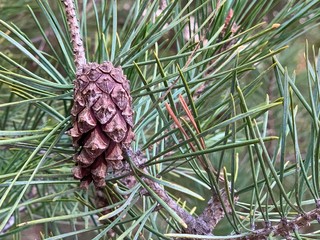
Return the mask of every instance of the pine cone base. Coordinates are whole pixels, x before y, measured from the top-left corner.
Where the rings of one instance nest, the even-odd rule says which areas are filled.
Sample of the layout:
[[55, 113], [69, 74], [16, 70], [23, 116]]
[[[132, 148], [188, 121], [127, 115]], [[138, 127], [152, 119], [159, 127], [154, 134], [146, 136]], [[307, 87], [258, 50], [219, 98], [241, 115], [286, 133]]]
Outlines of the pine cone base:
[[130, 89], [129, 82], [124, 75], [120, 67], [116, 68], [109, 62], [104, 62], [103, 64], [91, 63], [83, 65], [81, 69], [77, 71], [74, 92], [74, 103], [71, 112], [73, 126], [68, 133], [72, 136], [73, 145], [78, 151], [74, 157], [76, 165], [73, 169], [73, 174], [76, 179], [80, 179], [82, 188], [87, 188], [92, 181], [96, 187], [102, 187], [106, 184], [105, 179], [108, 169], [115, 170], [121, 169], [123, 165], [122, 146], [130, 144], [134, 138], [134, 134], [132, 130], [133, 124], [133, 111], [131, 106], [132, 100], [130, 93]]

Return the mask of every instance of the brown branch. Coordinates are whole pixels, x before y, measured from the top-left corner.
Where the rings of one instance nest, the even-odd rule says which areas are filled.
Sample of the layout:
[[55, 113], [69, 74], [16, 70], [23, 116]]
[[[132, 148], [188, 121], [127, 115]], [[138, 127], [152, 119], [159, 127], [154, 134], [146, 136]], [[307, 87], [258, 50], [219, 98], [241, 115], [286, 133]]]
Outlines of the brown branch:
[[320, 205], [320, 200], [318, 200], [319, 204], [318, 202], [316, 209], [310, 211], [303, 214], [298, 215], [297, 217], [292, 220], [288, 221], [287, 219], [282, 219], [277, 225], [254, 231], [250, 236], [247, 236], [239, 239], [247, 240], [266, 239], [266, 237], [270, 235], [275, 236], [279, 236], [283, 237], [287, 239], [289, 238], [290, 240], [290, 234], [300, 229], [305, 227], [310, 226], [310, 225], [312, 221], [316, 221], [320, 224], [320, 210], [319, 203]]
[[[141, 176], [141, 179], [173, 210], [186, 223], [187, 227], [183, 229], [184, 233], [202, 235], [210, 235], [212, 231], [216, 225], [220, 220], [224, 218], [225, 214], [221, 202], [224, 202], [227, 211], [229, 214], [232, 210], [226, 194], [224, 193], [221, 194], [222, 199], [220, 200], [217, 194], [214, 194], [210, 199], [207, 206], [203, 211], [198, 217], [194, 217], [184, 209], [175, 201], [168, 195], [161, 185], [146, 177]], [[124, 145], [123, 150], [127, 158], [129, 158], [135, 166], [135, 167], [140, 169], [144, 174], [149, 175], [148, 171], [144, 166], [145, 160], [138, 154], [134, 153], [130, 147]]]
[[81, 68], [82, 65], [86, 64], [85, 52], [84, 49], [83, 42], [81, 38], [78, 22], [76, 15], [75, 8], [73, 1], [74, 0], [62, 0], [65, 6], [65, 9], [71, 37], [71, 42], [73, 46], [74, 58], [74, 60], [77, 70]]

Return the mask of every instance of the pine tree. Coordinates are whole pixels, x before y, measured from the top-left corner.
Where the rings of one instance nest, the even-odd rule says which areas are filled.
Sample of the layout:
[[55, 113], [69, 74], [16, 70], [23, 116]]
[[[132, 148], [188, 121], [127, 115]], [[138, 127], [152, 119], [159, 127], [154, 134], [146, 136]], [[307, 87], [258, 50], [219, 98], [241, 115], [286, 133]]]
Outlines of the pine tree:
[[[91, 1], [63, 1], [31, 0], [10, 2], [6, 0], [1, 3], [0, 40], [0, 239], [29, 238], [39, 239], [197, 239], [317, 239], [319, 226], [319, 128], [319, 59], [317, 51], [306, 42], [304, 71], [301, 71], [301, 44], [294, 45], [295, 38], [315, 41], [320, 13], [318, 0], [302, 1], [215, 1], [168, 1], [164, 0], [118, 1], [113, 0]], [[291, 69], [297, 67], [297, 76]]]

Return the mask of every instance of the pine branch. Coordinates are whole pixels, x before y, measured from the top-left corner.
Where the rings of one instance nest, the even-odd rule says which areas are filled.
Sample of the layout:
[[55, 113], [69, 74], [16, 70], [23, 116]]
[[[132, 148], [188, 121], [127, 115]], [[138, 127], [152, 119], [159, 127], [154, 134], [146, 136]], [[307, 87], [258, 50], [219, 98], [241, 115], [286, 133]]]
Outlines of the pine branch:
[[[189, 233], [203, 235], [210, 235], [217, 223], [224, 217], [225, 213], [221, 203], [222, 201], [226, 203], [227, 213], [231, 212], [231, 207], [228, 201], [226, 194], [221, 194], [223, 199], [219, 199], [218, 195], [214, 194], [209, 201], [207, 206], [199, 217], [195, 217], [193, 216], [178, 205], [159, 184], [143, 176], [142, 179], [163, 201], [167, 203], [170, 208], [185, 222], [187, 226], [184, 230], [185, 233]], [[75, 64], [78, 72], [81, 69], [89, 68], [88, 73], [92, 67], [86, 64], [86, 59], [85, 59], [83, 43], [80, 35], [78, 23], [75, 12], [75, 8], [72, 0], [63, 0], [66, 9], [67, 19], [69, 25], [75, 57]], [[142, 166], [145, 160], [141, 158], [130, 149], [129, 144], [123, 144], [123, 149], [127, 156], [132, 160], [136, 167]], [[75, 168], [74, 175], [77, 178], [81, 179], [85, 183], [81, 185], [87, 186], [91, 182], [91, 178], [87, 181], [88, 170], [86, 169], [81, 165]], [[78, 127], [74, 126], [70, 133], [76, 143], [79, 138]], [[80, 104], [73, 106], [73, 110], [77, 109], [77, 113], [72, 115], [77, 115]], [[145, 174], [149, 174], [146, 168], [141, 168]], [[104, 179], [105, 176], [106, 166], [105, 166], [102, 174]], [[96, 186], [98, 187], [105, 185], [99, 182]], [[190, 64], [191, 56], [190, 56], [186, 66]], [[75, 81], [79, 81], [80, 74]], [[75, 155], [78, 159], [80, 155]], [[78, 102], [76, 98], [74, 102]], [[100, 177], [99, 181], [103, 180]], [[82, 97], [85, 98], [86, 94]], [[100, 158], [99, 163], [102, 161]], [[77, 93], [77, 88], [75, 90]]]
[[81, 38], [78, 22], [76, 15], [75, 8], [73, 0], [62, 0], [65, 6], [65, 9], [67, 17], [67, 21], [69, 26], [69, 30], [71, 35], [71, 41], [73, 46], [74, 58], [75, 64], [77, 69], [81, 68], [82, 65], [86, 64], [85, 50], [84, 49], [83, 42]]
[[[221, 202], [225, 203], [227, 213], [230, 213], [232, 210], [226, 194], [224, 193], [221, 194], [222, 199], [220, 200], [217, 194], [215, 194], [209, 199], [207, 207], [203, 211], [197, 218], [193, 216], [182, 208], [181, 208], [177, 202], [173, 200], [161, 186], [161, 185], [153, 181], [146, 177], [141, 176], [141, 179], [169, 206], [172, 210], [176, 212], [179, 217], [186, 223], [187, 227], [188, 228], [184, 228], [184, 232], [189, 234], [206, 235], [211, 235], [212, 231], [217, 224], [224, 218], [225, 214]], [[149, 175], [148, 171], [144, 166], [145, 160], [138, 154], [134, 153], [130, 147], [124, 146], [123, 150], [126, 154], [126, 157], [134, 164], [133, 168], [139, 168], [144, 174]]]
[[[207, 206], [198, 217], [193, 216], [183, 208], [173, 199], [169, 195], [160, 184], [145, 176], [150, 175], [147, 169], [144, 165], [145, 161], [140, 155], [133, 152], [129, 145], [133, 137], [133, 133], [131, 133], [132, 121], [127, 120], [120, 124], [118, 120], [114, 120], [114, 124], [112, 124], [112, 130], [105, 131], [101, 126], [105, 126], [108, 121], [104, 122], [100, 121], [101, 125], [96, 128], [95, 132], [90, 130], [96, 126], [95, 118], [89, 114], [94, 111], [89, 112], [83, 115], [92, 117], [85, 120], [79, 119], [83, 122], [94, 122], [93, 127], [88, 130], [74, 125], [71, 133], [76, 147], [81, 134], [90, 133], [90, 138], [87, 136], [81, 138], [87, 140], [91, 138], [97, 140], [83, 145], [86, 151], [76, 156], [78, 165], [74, 173], [75, 177], [80, 179], [88, 185], [94, 179], [96, 187], [104, 187], [107, 165], [114, 164], [114, 160], [122, 161], [121, 151], [119, 146], [121, 145], [123, 153], [131, 163], [132, 171], [127, 168], [129, 175], [134, 176], [134, 169], [138, 169], [142, 172], [141, 176], [135, 175], [137, 179], [144, 183], [146, 189], [150, 188], [153, 195], [155, 194], [171, 208], [187, 225], [182, 227], [184, 233], [210, 236], [216, 225], [224, 218], [225, 214], [232, 211], [227, 195], [223, 193], [219, 196], [213, 191]], [[81, 82], [85, 80], [91, 82], [96, 81], [96, 85], [103, 84], [110, 77], [112, 85], [119, 85], [118, 94], [104, 96], [98, 92], [99, 87], [91, 85], [90, 94], [84, 93], [79, 95], [79, 99], [74, 98], [77, 104], [73, 109], [73, 115], [75, 118], [84, 107], [81, 102], [86, 102], [87, 97], [92, 103], [85, 107], [90, 108], [96, 106], [96, 112], [100, 111], [100, 108], [108, 108], [110, 102], [103, 102], [99, 103], [95, 98], [97, 93], [98, 98], [102, 99], [113, 98], [118, 108], [119, 116], [127, 116], [132, 117], [132, 111], [122, 114], [120, 110], [131, 109], [131, 98], [127, 81], [123, 76], [110, 70], [115, 68], [108, 63], [104, 65], [92, 64], [86, 64], [85, 52], [79, 29], [78, 22], [76, 16], [74, 4], [72, 0], [63, 0], [66, 10], [67, 20], [70, 30], [72, 46], [73, 44], [74, 59], [77, 71], [87, 69], [81, 81], [81, 74], [77, 74], [78, 87], [80, 92]], [[317, 209], [298, 217], [292, 221], [288, 221], [284, 219], [274, 227], [267, 227], [263, 229], [255, 231], [250, 235], [245, 237], [245, 239], [263, 239], [270, 234], [278, 236], [288, 237], [293, 232], [305, 226], [309, 225], [311, 221], [320, 219], [319, 207]], [[101, 149], [106, 151], [106, 159], [111, 161], [105, 163], [105, 158], [101, 158], [101, 153], [96, 151], [99, 144], [101, 145], [101, 139], [105, 141]], [[116, 101], [116, 95], [120, 97], [120, 92], [127, 95], [127, 101]], [[188, 66], [191, 62], [193, 56], [200, 46], [199, 42], [184, 67]], [[102, 91], [110, 93], [116, 91], [106, 85]], [[119, 140], [120, 135], [112, 132], [122, 130], [127, 133]], [[225, 21], [227, 27], [232, 16], [231, 10]], [[109, 136], [114, 142], [109, 147], [109, 140]], [[125, 136], [129, 136], [125, 142], [121, 142]], [[98, 157], [95, 164], [90, 160], [95, 158]], [[124, 80], [126, 84], [124, 86], [120, 85]], [[221, 34], [225, 35], [226, 27]], [[234, 43], [230, 43], [226, 48], [230, 47]], [[105, 79], [101, 78], [102, 75], [106, 75]], [[109, 155], [116, 156], [108, 159]], [[99, 114], [94, 115], [97, 119]], [[86, 154], [91, 153], [91, 157]], [[86, 166], [90, 170], [85, 170]], [[124, 126], [123, 129], [118, 126]], [[77, 88], [75, 92], [77, 96]], [[90, 179], [87, 181], [88, 175]], [[225, 209], [222, 204], [224, 202]], [[204, 37], [200, 40], [203, 41]]]
[[318, 200], [317, 204], [316, 209], [310, 211], [303, 214], [298, 215], [297, 217], [292, 220], [288, 221], [287, 219], [282, 219], [277, 225], [273, 226], [269, 226], [269, 224], [263, 229], [257, 230], [252, 233], [252, 235], [241, 238], [241, 239], [245, 240], [252, 239], [252, 240], [259, 239], [266, 239], [266, 237], [271, 235], [274, 236], [279, 236], [287, 238], [285, 239], [290, 239], [290, 234], [300, 229], [305, 227], [310, 226], [310, 225], [312, 221], [316, 221], [320, 224], [320, 200]]

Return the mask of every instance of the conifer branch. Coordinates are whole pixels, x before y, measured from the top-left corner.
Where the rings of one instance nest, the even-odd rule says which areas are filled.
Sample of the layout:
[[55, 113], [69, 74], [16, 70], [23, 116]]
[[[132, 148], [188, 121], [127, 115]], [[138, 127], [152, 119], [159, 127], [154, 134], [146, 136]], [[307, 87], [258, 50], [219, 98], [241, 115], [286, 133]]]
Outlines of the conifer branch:
[[85, 52], [82, 39], [80, 33], [78, 22], [76, 15], [75, 8], [73, 0], [62, 0], [65, 6], [65, 9], [70, 32], [74, 55], [74, 61], [77, 69], [81, 68], [82, 65], [86, 64], [86, 61]]
[[[217, 224], [224, 218], [225, 214], [222, 204], [224, 201], [227, 213], [230, 213], [232, 210], [226, 194], [222, 190], [221, 197], [223, 199], [219, 199], [218, 194], [213, 194], [208, 202], [207, 207], [203, 211], [198, 217], [193, 216], [181, 207], [177, 202], [173, 200], [163, 188], [157, 182], [153, 181], [146, 177], [141, 176], [141, 179], [175, 212], [186, 224], [187, 228], [182, 229], [184, 233], [201, 235], [210, 235]], [[130, 147], [124, 146], [124, 152], [126, 153], [126, 157], [129, 158], [136, 168], [140, 168], [145, 174], [149, 174], [148, 170], [144, 166], [145, 160], [138, 154], [133, 152]]]
[[240, 239], [247, 240], [266, 239], [269, 235], [275, 236], [279, 236], [283, 237], [287, 239], [291, 239], [290, 235], [302, 228], [310, 226], [311, 222], [316, 221], [320, 224], [320, 201], [319, 199], [316, 208], [308, 212], [301, 214], [298, 215], [298, 216], [291, 220], [287, 220], [286, 218], [280, 220], [276, 225], [272, 226], [270, 225], [272, 224], [266, 224], [266, 226], [264, 229], [260, 229], [255, 231], [250, 235], [242, 238]]

